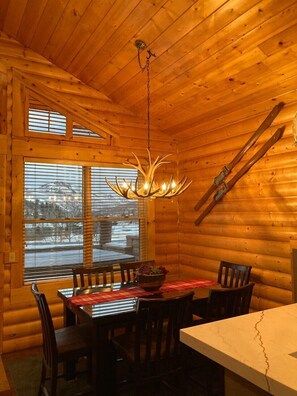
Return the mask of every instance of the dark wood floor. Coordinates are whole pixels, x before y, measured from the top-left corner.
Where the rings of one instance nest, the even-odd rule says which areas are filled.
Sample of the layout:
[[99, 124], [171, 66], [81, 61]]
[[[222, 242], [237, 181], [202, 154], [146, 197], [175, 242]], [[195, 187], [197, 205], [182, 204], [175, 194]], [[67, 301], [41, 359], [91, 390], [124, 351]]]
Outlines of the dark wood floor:
[[16, 394], [16, 393], [12, 379], [10, 375], [10, 373], [7, 367], [9, 362], [13, 361], [18, 360], [29, 358], [33, 356], [42, 356], [42, 348], [40, 347], [38, 348], [28, 349], [20, 351], [8, 353], [6, 354], [2, 354], [1, 358], [5, 369], [7, 378], [9, 382], [11, 391], [11, 396], [20, 396]]
[[[206, 396], [206, 391], [202, 388], [198, 384], [204, 381], [206, 377], [207, 373], [205, 367], [208, 365], [202, 365], [202, 369], [197, 368], [196, 373], [194, 370], [193, 375], [194, 381], [192, 380], [187, 381], [188, 388], [186, 392], [180, 396], [190, 395], [191, 396]], [[2, 360], [5, 367], [7, 367], [7, 364], [12, 361], [25, 359], [36, 356], [42, 356], [42, 347], [36, 348], [5, 354], [2, 355]], [[6, 369], [8, 379], [11, 385], [12, 392], [11, 395], [14, 396], [28, 396], [26, 395], [17, 395], [14, 390], [14, 386], [8, 370]], [[219, 389], [217, 385], [217, 380], [215, 377], [214, 384], [214, 395], [219, 396], [223, 394]], [[128, 393], [123, 391], [124, 392], [120, 392], [118, 396], [130, 396], [129, 391]], [[164, 396], [170, 395], [171, 393], [164, 390], [160, 393]], [[140, 396], [144, 396], [144, 392], [142, 391]]]

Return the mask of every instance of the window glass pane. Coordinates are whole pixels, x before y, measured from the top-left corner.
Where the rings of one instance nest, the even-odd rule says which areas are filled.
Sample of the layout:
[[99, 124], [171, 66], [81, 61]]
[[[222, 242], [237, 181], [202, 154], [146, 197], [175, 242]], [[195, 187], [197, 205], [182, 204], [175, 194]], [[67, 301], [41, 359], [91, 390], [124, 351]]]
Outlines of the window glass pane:
[[26, 242], [25, 249], [25, 280], [30, 281], [36, 279], [56, 278], [59, 276], [69, 276], [71, 273], [71, 268], [76, 265], [83, 265], [83, 222], [57, 222], [53, 223], [47, 222], [44, 223], [25, 224], [25, 238]]
[[29, 108], [29, 123], [28, 127], [30, 132], [47, 133], [65, 136], [66, 134], [66, 117], [60, 113], [49, 110], [43, 110], [35, 108]]
[[98, 134], [93, 132], [87, 128], [83, 127], [83, 126], [78, 124], [74, 122], [72, 128], [73, 136], [90, 137], [94, 138], [103, 139], [103, 137]]
[[93, 245], [94, 251], [93, 262], [103, 259], [104, 255], [112, 259], [132, 261], [136, 261], [140, 260], [139, 243], [139, 220], [124, 220], [110, 221], [104, 220], [102, 221], [94, 222], [93, 229]]
[[[58, 164], [51, 164], [27, 162], [25, 166], [24, 189], [24, 242], [25, 281], [52, 279], [65, 276], [71, 276], [71, 268], [75, 266], [90, 265], [117, 264], [121, 261], [132, 261], [146, 258], [145, 245], [146, 225], [144, 200], [127, 200], [118, 196], [106, 185], [105, 176], [111, 180], [116, 175], [128, 179], [136, 176], [136, 171], [127, 169], [103, 168], [96, 168]], [[84, 183], [82, 178], [91, 174], [91, 181]]]
[[76, 166], [55, 164], [25, 163], [25, 190], [24, 201], [25, 219], [55, 219], [76, 218], [82, 216], [82, 166]]
[[125, 179], [128, 181], [135, 180], [137, 176], [137, 170], [124, 168], [100, 168], [94, 167], [92, 170], [92, 215], [95, 217], [123, 217], [138, 216], [138, 210], [139, 202], [136, 200], [128, 200], [119, 196], [115, 192], [110, 189], [105, 180], [106, 177], [111, 183], [115, 183], [115, 177], [118, 177], [119, 181]]
[[29, 95], [28, 123], [28, 131], [31, 132], [57, 135], [66, 137], [67, 129], [67, 120], [72, 123], [72, 137], [83, 137], [87, 138], [89, 137], [104, 140], [102, 136], [96, 133], [80, 124], [75, 121], [72, 121], [69, 116], [66, 116], [54, 110], [47, 105], [41, 102], [37, 99]]

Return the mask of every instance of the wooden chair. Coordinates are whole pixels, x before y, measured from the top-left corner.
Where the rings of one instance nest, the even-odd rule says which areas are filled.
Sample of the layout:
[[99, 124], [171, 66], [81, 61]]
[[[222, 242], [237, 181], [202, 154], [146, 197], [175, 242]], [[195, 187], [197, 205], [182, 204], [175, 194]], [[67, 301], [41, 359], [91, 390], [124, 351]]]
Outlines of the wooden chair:
[[112, 265], [103, 265], [105, 266], [93, 267], [76, 267], [72, 268], [73, 280], [73, 284], [75, 288], [78, 287], [101, 286], [106, 286], [107, 284], [114, 283], [114, 271]]
[[127, 262], [122, 262], [120, 263], [121, 279], [122, 282], [134, 282], [137, 269], [143, 264], [152, 264], [156, 261], [152, 260], [148, 260], [148, 261]]
[[75, 361], [79, 358], [85, 356], [90, 356], [91, 349], [89, 342], [90, 336], [88, 330], [85, 326], [70, 326], [55, 330], [53, 323], [52, 318], [45, 295], [39, 291], [37, 286], [34, 282], [31, 286], [32, 293], [35, 298], [38, 308], [42, 326], [43, 346], [43, 358], [41, 379], [39, 391], [38, 395], [48, 394], [45, 386], [46, 374], [48, 369], [50, 372], [50, 396], [56, 396], [57, 392], [58, 366], [59, 363], [69, 361]]
[[[170, 296], [170, 293], [162, 298], [139, 299], [138, 302], [135, 326], [133, 332], [114, 337], [112, 341], [115, 347], [117, 352], [129, 366], [129, 372], [126, 384], [130, 384], [136, 395], [143, 394], [147, 389], [150, 394], [154, 394], [165, 378], [175, 374], [178, 379], [177, 373], [181, 373], [183, 368], [183, 349], [182, 345], [179, 341], [179, 332], [180, 328], [185, 327], [189, 324], [189, 321], [193, 292]], [[177, 386], [175, 394], [180, 395], [181, 390]]]
[[207, 322], [224, 319], [241, 315], [249, 313], [250, 304], [254, 285], [254, 283], [250, 283], [241, 287], [233, 288], [212, 289], [209, 291], [209, 295], [207, 305], [207, 311], [205, 319]]
[[224, 287], [239, 287], [245, 285], [249, 283], [252, 266], [241, 265], [228, 262], [224, 261], [221, 261], [218, 273], [218, 282]]
[[[250, 284], [235, 288], [229, 288], [213, 289], [209, 290], [206, 314], [205, 317], [197, 319], [192, 322], [192, 325], [198, 325], [210, 322], [229, 318], [249, 313], [250, 305], [254, 284], [255, 283], [248, 283]], [[188, 373], [188, 380], [194, 382], [198, 386], [202, 387], [207, 396], [211, 396], [219, 394], [224, 394], [224, 369], [216, 363], [199, 354], [192, 352], [189, 360]], [[201, 379], [201, 371], [205, 372]], [[236, 335], [234, 341], [236, 344]]]

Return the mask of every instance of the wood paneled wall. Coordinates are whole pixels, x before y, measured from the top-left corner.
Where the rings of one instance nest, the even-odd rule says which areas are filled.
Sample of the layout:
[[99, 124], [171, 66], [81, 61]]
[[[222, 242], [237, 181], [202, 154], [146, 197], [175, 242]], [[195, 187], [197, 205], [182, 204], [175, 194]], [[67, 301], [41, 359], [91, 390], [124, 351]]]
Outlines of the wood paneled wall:
[[[227, 180], [233, 176], [241, 167], [282, 124], [286, 126], [284, 136], [225, 196], [198, 227], [193, 224], [200, 212], [194, 212], [194, 206], [224, 165], [229, 163], [275, 105], [275, 98], [262, 104], [263, 113], [255, 117], [251, 108], [238, 105], [229, 118], [209, 119], [202, 124], [180, 131], [176, 131], [180, 174], [186, 174], [194, 183], [179, 199], [157, 201], [150, 221], [155, 225], [154, 243], [155, 259], [169, 269], [172, 276], [178, 272], [178, 267], [185, 274], [216, 279], [219, 261], [224, 260], [253, 265], [252, 280], [256, 282], [252, 303], [253, 310], [273, 307], [291, 302], [291, 240], [296, 240], [297, 194], [297, 159], [292, 130], [292, 119], [297, 110], [297, 99], [295, 91], [282, 95], [285, 106], [272, 125], [232, 172]], [[25, 157], [66, 159], [109, 164], [120, 164], [130, 156], [132, 150], [145, 156], [146, 136], [146, 125], [129, 111], [114, 103], [102, 94], [88, 87], [72, 76], [59, 69], [43, 58], [0, 33], [0, 182], [0, 244], [1, 248], [0, 267], [0, 321], [3, 353], [40, 344], [41, 340], [37, 310], [28, 286], [11, 287], [15, 282], [14, 273], [22, 258], [17, 253], [16, 262], [8, 263], [7, 253], [13, 250], [20, 251], [21, 239], [17, 241], [12, 228], [13, 203], [20, 192], [13, 178], [16, 174], [15, 166]], [[103, 122], [109, 124], [116, 133], [107, 145], [98, 145], [38, 139], [24, 136], [14, 125], [20, 125], [21, 95], [17, 101], [17, 93], [14, 89], [13, 76], [16, 70], [44, 85], [66, 100], [70, 100]], [[56, 295], [56, 289], [70, 285], [70, 280], [54, 284], [44, 282], [41, 286], [49, 298], [55, 323], [59, 326], [62, 322], [62, 306]], [[153, 154], [176, 152], [176, 143], [167, 135], [152, 129], [152, 144]]]
[[[265, 113], [256, 117], [250, 117], [245, 120], [239, 119], [238, 123], [228, 124], [228, 120], [218, 128], [216, 120], [200, 127], [196, 125], [197, 137], [194, 130], [182, 132], [184, 140], [178, 145], [182, 171], [194, 180], [192, 186], [179, 200], [179, 212], [180, 254], [181, 271], [193, 275], [216, 279], [220, 259], [242, 264], [252, 265], [252, 280], [256, 282], [252, 302], [252, 309], [264, 309], [292, 302], [291, 280], [291, 241], [296, 238], [297, 228], [297, 151], [292, 133], [292, 119], [297, 110], [297, 96], [295, 92], [295, 97], [286, 96], [285, 106], [274, 121], [272, 125], [261, 137], [256, 144], [242, 159], [225, 180], [229, 181], [260, 148], [280, 126], [284, 125], [286, 128], [283, 136], [236, 184], [213, 209], [198, 226], [194, 226], [194, 221], [213, 199], [213, 194], [201, 209], [196, 212], [194, 206], [207, 190], [224, 165], [230, 163], [277, 102], [271, 97], [271, 108]], [[245, 111], [244, 106], [241, 110], [243, 118]]]
[[[98, 164], [120, 164], [131, 157], [131, 150], [140, 155], [146, 156], [147, 134], [146, 123], [93, 89], [88, 87], [72, 76], [54, 66], [48, 61], [29, 50], [24, 48], [17, 42], [0, 33], [0, 144], [0, 245], [1, 249], [0, 264], [0, 315], [1, 352], [7, 352], [27, 348], [41, 344], [40, 325], [36, 305], [31, 295], [29, 285], [24, 286], [19, 281], [22, 262], [21, 251], [22, 235], [15, 235], [13, 228], [13, 216], [21, 217], [13, 205], [19, 205], [22, 194], [20, 190], [22, 177], [20, 165], [25, 157], [87, 162]], [[85, 116], [89, 111], [89, 117], [108, 131], [108, 125], [115, 133], [107, 144], [81, 143], [62, 140], [41, 139], [24, 136], [23, 107], [21, 91], [24, 83], [33, 88], [39, 85], [44, 94], [48, 88], [61, 101], [60, 106], [69, 101], [75, 106], [81, 107], [80, 115]], [[151, 239], [156, 241], [155, 246], [151, 245], [152, 252], [156, 252], [156, 260], [167, 266], [173, 276], [178, 272], [178, 243], [176, 202], [166, 202], [165, 207], [158, 207], [156, 217], [154, 205], [150, 208], [149, 222], [157, 229], [157, 238], [150, 233]], [[56, 293], [57, 289], [72, 286], [71, 280], [42, 283], [38, 286], [47, 294], [56, 326], [62, 326], [62, 304]], [[151, 133], [151, 148], [154, 155], [172, 152], [172, 168], [176, 159], [176, 144], [167, 136], [154, 128]], [[16, 260], [9, 263], [8, 252], [16, 252]], [[159, 222], [168, 224], [168, 228], [160, 226]]]

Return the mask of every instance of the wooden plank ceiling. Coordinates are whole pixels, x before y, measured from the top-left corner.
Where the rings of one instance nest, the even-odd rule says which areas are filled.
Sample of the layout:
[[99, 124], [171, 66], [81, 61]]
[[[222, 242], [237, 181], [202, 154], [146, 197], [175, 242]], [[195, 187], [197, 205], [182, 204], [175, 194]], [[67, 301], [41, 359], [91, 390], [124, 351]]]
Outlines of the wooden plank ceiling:
[[[205, 131], [211, 119], [213, 128], [223, 123], [237, 122], [241, 109], [245, 109], [242, 117], [269, 112], [276, 101], [285, 100], [297, 94], [297, 1], [281, 0], [119, 0], [0, 0], [0, 30], [41, 55], [87, 84], [104, 93], [114, 101], [146, 119], [147, 110], [146, 93], [146, 77], [139, 69], [135, 39], [142, 39], [156, 55], [151, 64], [151, 100], [152, 124], [178, 139]], [[141, 54], [144, 63], [146, 51]]]

